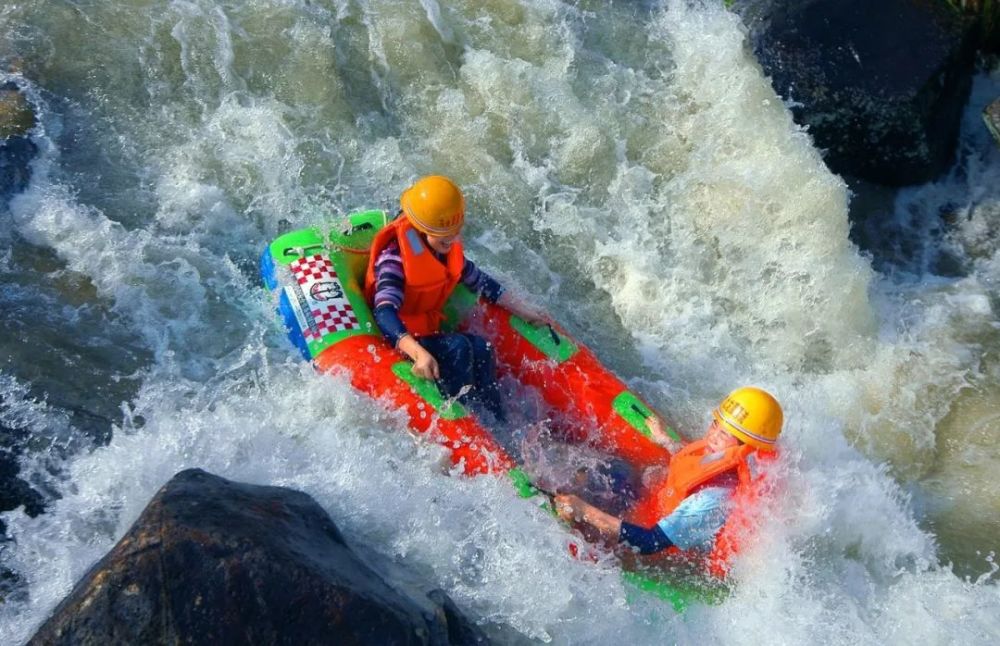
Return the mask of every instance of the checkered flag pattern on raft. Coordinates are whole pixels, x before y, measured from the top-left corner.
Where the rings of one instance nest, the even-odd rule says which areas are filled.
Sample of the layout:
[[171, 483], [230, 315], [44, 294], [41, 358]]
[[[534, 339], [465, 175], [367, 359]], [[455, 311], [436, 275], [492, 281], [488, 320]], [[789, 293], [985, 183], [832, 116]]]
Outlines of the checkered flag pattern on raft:
[[[302, 330], [304, 337], [310, 340], [317, 340], [330, 333], [360, 328], [359, 323], [349, 303], [343, 298], [320, 301], [310, 298], [309, 303], [311, 307], [310, 311], [315, 327], [309, 326]], [[312, 284], [324, 281], [334, 281], [340, 289], [340, 281], [332, 264], [328, 258], [318, 255], [300, 258], [290, 263], [289, 267], [305, 295], [310, 294]]]

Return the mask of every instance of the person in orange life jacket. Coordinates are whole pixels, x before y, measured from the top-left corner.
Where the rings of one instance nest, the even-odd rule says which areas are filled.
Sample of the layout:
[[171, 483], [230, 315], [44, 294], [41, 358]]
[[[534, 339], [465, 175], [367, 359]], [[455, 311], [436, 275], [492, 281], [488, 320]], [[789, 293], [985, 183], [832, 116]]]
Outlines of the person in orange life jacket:
[[[610, 541], [629, 546], [642, 554], [652, 554], [674, 546], [684, 550], [692, 549], [710, 551], [730, 512], [730, 502], [736, 487], [751, 480], [749, 461], [759, 452], [772, 453], [784, 422], [781, 407], [772, 395], [758, 388], [744, 387], [731, 392], [713, 413], [713, 420], [704, 438], [691, 443], [671, 457], [665, 484], [659, 498], [660, 519], [653, 527], [645, 528], [623, 521], [572, 495], [556, 495], [555, 502], [557, 513], [565, 520], [581, 522], [593, 527]], [[670, 442], [658, 419], [651, 418], [650, 426], [655, 442]]]
[[472, 333], [440, 333], [443, 305], [460, 282], [490, 301], [499, 304], [532, 324], [545, 323], [543, 315], [510, 296], [499, 283], [465, 257], [460, 237], [465, 215], [465, 200], [459, 188], [445, 176], [428, 176], [419, 180], [401, 194], [401, 215], [377, 234], [373, 242], [365, 280], [366, 297], [372, 307], [377, 326], [389, 342], [413, 361], [413, 374], [434, 380], [445, 395], [481, 405], [500, 423], [507, 421], [496, 380], [493, 352], [486, 339]]

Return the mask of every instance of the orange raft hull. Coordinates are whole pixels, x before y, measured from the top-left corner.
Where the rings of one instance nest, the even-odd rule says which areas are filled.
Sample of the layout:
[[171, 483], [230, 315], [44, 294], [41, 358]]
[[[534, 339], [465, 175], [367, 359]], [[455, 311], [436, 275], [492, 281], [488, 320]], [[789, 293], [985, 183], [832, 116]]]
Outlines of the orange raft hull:
[[495, 440], [490, 432], [473, 416], [466, 414], [455, 419], [442, 417], [434, 407], [391, 369], [401, 360], [400, 354], [389, 346], [382, 337], [371, 336], [355, 336], [328, 349], [316, 358], [315, 365], [320, 371], [347, 374], [356, 389], [382, 402], [391, 409], [403, 410], [407, 414], [409, 427], [418, 434], [427, 435], [447, 448], [452, 465], [467, 475], [504, 472], [514, 467], [515, 463]]
[[[478, 301], [472, 314], [458, 329], [473, 329], [487, 338], [495, 348], [498, 370], [537, 390], [549, 407], [558, 413], [560, 435], [570, 441], [586, 441], [602, 451], [625, 460], [638, 468], [667, 463], [671, 453], [650, 440], [644, 426], [637, 430], [635, 421], [652, 413], [623, 383], [601, 364], [590, 350], [574, 342], [561, 331], [545, 332], [563, 344], [572, 344], [572, 354], [562, 361], [547, 354], [511, 324], [512, 315], [497, 305]], [[440, 409], [399, 376], [399, 363], [404, 358], [379, 335], [365, 334], [346, 339], [330, 347], [316, 357], [313, 363], [322, 371], [347, 373], [354, 387], [392, 408], [406, 411], [410, 428], [420, 434], [426, 434], [450, 450], [452, 464], [468, 475], [506, 471], [516, 465], [487, 429], [468, 413], [442, 416]], [[624, 404], [631, 420], [620, 414]]]

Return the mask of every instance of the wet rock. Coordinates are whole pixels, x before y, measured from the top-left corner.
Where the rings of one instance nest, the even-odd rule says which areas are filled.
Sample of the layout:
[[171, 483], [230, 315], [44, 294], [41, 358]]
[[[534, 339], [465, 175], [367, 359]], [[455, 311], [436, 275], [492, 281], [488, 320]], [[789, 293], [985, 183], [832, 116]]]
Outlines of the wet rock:
[[37, 153], [37, 148], [27, 135], [35, 125], [35, 114], [28, 101], [14, 83], [6, 83], [0, 87], [0, 200], [24, 189], [30, 179], [30, 162]]
[[30, 129], [35, 126], [35, 117], [34, 112], [27, 100], [14, 83], [8, 83], [0, 87], [0, 138], [6, 138], [14, 136], [25, 136]]
[[953, 161], [961, 114], [969, 94], [976, 43], [975, 21], [941, 0], [776, 0], [767, 3], [746, 0], [735, 5], [752, 28], [755, 53], [779, 94], [795, 103], [793, 112], [798, 123], [807, 126], [818, 147], [826, 151], [825, 159], [832, 171], [890, 187], [927, 182], [946, 170]]
[[483, 634], [466, 619], [443, 593], [414, 585], [406, 572], [391, 563], [373, 563], [353, 551], [323, 509], [306, 494], [282, 488], [235, 483], [196, 469], [180, 472], [159, 491], [124, 538], [88, 572], [35, 635], [30, 644], [190, 643], [305, 644], [485, 644]]
[[997, 98], [984, 109], [983, 116], [984, 122], [996, 141], [1000, 146], [1000, 98]]
[[[41, 494], [29, 485], [21, 476], [19, 461], [29, 431], [15, 423], [0, 423], [0, 513], [23, 507], [28, 516], [35, 517], [45, 511], [45, 501]], [[0, 606], [9, 599], [16, 598], [23, 592], [22, 581], [17, 573], [4, 566], [0, 566]], [[9, 540], [6, 524], [0, 519], [0, 551]], [[8, 414], [7, 403], [0, 400], [0, 419], [15, 418]]]
[[[45, 511], [44, 497], [20, 477], [19, 458], [22, 452], [28, 431], [15, 425], [10, 426], [0, 423], [0, 512], [9, 511], [23, 506], [27, 515], [34, 517]], [[0, 520], [0, 541], [6, 540], [6, 525]], [[0, 402], [0, 413], [5, 412], [5, 406]]]
[[983, 52], [989, 54], [1000, 53], [1000, 5], [994, 0], [948, 0], [948, 2], [976, 19], [980, 33], [980, 47]]

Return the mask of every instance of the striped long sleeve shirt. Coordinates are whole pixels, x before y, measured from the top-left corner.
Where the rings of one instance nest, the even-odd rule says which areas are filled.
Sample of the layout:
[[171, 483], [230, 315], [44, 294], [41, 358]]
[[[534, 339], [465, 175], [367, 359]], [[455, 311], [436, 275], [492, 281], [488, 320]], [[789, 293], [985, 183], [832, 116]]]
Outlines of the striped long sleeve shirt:
[[[376, 259], [375, 274], [374, 317], [380, 330], [394, 346], [407, 332], [406, 328], [399, 317], [398, 312], [402, 305], [405, 285], [402, 258], [398, 243], [394, 239], [382, 251]], [[481, 270], [469, 259], [465, 257], [461, 275], [460, 282], [489, 301], [495, 303], [503, 293], [503, 288], [497, 281]], [[435, 253], [436, 257], [443, 260], [440, 255]]]

